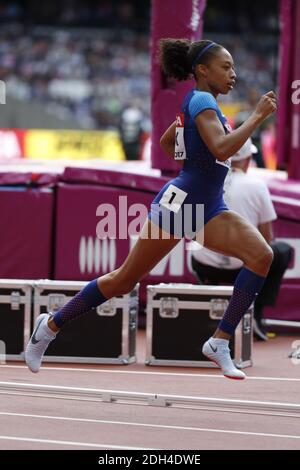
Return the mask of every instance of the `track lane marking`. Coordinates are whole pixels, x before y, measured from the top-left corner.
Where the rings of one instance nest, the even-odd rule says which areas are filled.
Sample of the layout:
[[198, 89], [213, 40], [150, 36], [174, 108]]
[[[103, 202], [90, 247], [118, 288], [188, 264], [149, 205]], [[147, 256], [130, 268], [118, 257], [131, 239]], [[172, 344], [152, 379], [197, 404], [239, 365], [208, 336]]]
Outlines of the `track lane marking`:
[[[42, 372], [51, 370], [55, 371], [59, 371], [90, 372], [100, 373], [117, 374], [127, 374], [164, 376], [185, 377], [207, 378], [211, 378], [224, 379], [224, 376], [220, 374], [187, 373], [174, 372], [136, 371], [113, 370], [81, 368], [61, 367], [43, 367]], [[247, 376], [246, 379], [249, 380], [276, 381], [283, 381], [300, 382], [300, 378], [278, 377], [269, 377], [251, 376]], [[24, 369], [28, 370], [27, 366], [9, 365], [0, 365], [0, 369], [9, 368], [15, 368]], [[217, 368], [215, 372], [218, 372]]]
[[41, 439], [25, 437], [10, 436], [0, 435], [0, 439], [3, 440], [21, 441], [26, 442], [44, 443], [49, 444], [63, 445], [74, 446], [78, 446], [101, 449], [110, 449], [133, 450], [152, 450], [154, 449], [147, 448], [133, 447], [117, 445], [105, 444], [90, 443], [71, 441], [55, 440], [45, 439]]
[[[129, 426], [153, 428], [184, 431], [192, 431], [203, 432], [220, 433], [242, 435], [260, 437], [287, 438], [285, 439], [300, 439], [300, 435], [292, 435], [268, 433], [255, 432], [220, 429], [192, 427], [182, 426], [164, 425], [148, 423], [142, 423], [122, 421], [103, 420], [84, 418], [75, 418], [58, 416], [40, 415], [6, 412], [0, 412], [0, 415], [7, 416], [20, 417], [55, 420], [62, 421], [70, 421], [91, 423], [100, 424], [107, 424]], [[96, 446], [96, 444], [91, 444], [91, 446]]]

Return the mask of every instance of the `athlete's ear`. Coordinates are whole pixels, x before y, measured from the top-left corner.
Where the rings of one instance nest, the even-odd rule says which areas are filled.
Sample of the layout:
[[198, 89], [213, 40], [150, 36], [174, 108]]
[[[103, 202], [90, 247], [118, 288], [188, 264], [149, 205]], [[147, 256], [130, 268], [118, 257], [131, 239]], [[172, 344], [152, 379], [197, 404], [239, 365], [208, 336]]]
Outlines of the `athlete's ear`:
[[196, 70], [197, 70], [199, 75], [206, 77], [207, 77], [207, 67], [203, 64], [199, 64], [196, 66]]

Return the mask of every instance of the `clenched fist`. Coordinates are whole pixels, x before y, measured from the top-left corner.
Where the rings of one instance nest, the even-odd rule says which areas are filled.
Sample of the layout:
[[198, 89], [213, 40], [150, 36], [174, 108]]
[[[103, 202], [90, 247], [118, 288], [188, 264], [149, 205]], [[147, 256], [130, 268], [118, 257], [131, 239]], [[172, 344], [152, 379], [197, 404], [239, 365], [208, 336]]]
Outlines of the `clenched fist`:
[[269, 92], [263, 95], [260, 99], [258, 103], [254, 112], [259, 118], [262, 122], [265, 119], [277, 110], [277, 101], [275, 92], [271, 91], [269, 91]]

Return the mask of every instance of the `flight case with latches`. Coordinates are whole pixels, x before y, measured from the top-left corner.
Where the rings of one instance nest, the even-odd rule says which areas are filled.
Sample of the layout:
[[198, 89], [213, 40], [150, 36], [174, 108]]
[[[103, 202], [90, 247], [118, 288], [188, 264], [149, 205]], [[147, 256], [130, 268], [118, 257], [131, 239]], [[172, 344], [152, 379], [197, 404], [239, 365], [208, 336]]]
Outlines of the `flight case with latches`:
[[[147, 285], [147, 319], [146, 334], [147, 338], [146, 363], [150, 365], [157, 365], [201, 367], [217, 367], [214, 363], [210, 361], [203, 355], [201, 350], [204, 343], [214, 332], [229, 302], [233, 290], [233, 286], [215, 286], [184, 284], [165, 284]], [[237, 367], [242, 368], [252, 366], [252, 305], [240, 322], [230, 342], [231, 355]]]
[[30, 335], [30, 328], [32, 301], [33, 280], [26, 280], [0, 279], [0, 312], [1, 316], [0, 331], [0, 362], [4, 364], [6, 360], [24, 360], [24, 350], [29, 339]]
[[[44, 361], [60, 362], [114, 364], [128, 364], [136, 361], [136, 341], [138, 306], [138, 284], [131, 293], [113, 298], [96, 308], [65, 325], [54, 341], [50, 343], [44, 357]], [[80, 291], [88, 283], [76, 281], [55, 281], [43, 280], [35, 283], [34, 292], [34, 320], [41, 313], [57, 311]]]

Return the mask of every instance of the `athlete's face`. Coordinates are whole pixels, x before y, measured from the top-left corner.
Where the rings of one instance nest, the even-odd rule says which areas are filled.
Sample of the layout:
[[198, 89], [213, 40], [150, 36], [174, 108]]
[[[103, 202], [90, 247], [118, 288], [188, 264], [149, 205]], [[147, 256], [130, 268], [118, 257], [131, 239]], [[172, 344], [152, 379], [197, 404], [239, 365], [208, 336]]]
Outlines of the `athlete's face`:
[[236, 77], [235, 68], [233, 60], [231, 54], [225, 49], [221, 49], [218, 53], [210, 62], [206, 68], [207, 74], [206, 78], [207, 80], [207, 84], [213, 93], [219, 94], [226, 94], [233, 89], [235, 83]]

